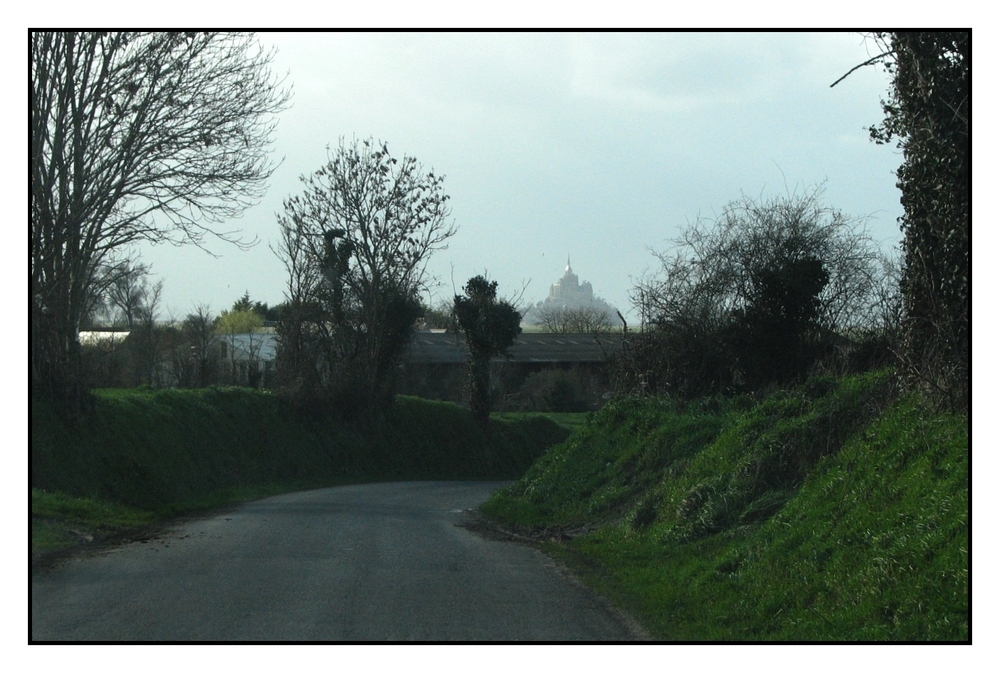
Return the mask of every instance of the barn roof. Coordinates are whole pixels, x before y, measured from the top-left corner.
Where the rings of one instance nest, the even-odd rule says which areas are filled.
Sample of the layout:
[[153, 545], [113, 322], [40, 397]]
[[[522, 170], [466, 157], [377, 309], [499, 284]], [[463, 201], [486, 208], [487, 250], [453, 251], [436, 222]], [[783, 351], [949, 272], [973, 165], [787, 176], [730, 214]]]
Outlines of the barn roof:
[[[510, 350], [511, 361], [525, 363], [573, 363], [602, 362], [621, 349], [622, 338], [620, 334], [567, 334], [529, 333], [520, 335]], [[415, 364], [419, 363], [434, 364], [463, 363], [467, 361], [467, 349], [462, 336], [453, 334], [418, 332], [413, 336], [406, 361]]]

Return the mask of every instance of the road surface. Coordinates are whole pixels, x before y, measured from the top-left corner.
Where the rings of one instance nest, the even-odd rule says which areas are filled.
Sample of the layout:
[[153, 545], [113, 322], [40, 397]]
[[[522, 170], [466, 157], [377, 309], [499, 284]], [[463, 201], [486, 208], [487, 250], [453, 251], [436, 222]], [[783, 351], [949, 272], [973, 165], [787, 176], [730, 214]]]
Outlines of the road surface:
[[172, 641], [520, 641], [633, 640], [641, 634], [535, 548], [482, 538], [455, 524], [501, 484], [478, 482], [412, 482], [346, 486], [289, 494], [250, 503], [224, 514], [176, 525], [149, 540], [106, 549], [33, 574], [31, 596], [31, 640]]

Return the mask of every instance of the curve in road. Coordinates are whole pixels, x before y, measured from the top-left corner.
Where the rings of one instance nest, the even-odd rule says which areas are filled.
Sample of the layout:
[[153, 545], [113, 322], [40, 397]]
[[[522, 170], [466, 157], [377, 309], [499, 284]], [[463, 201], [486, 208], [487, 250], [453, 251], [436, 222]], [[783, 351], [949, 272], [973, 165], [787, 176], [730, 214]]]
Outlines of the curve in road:
[[31, 590], [31, 639], [35, 641], [556, 641], [634, 640], [641, 634], [592, 593], [564, 575], [547, 556], [530, 547], [482, 538], [454, 524], [502, 484], [479, 482], [406, 482], [347, 486], [287, 494], [247, 504], [227, 513], [174, 526], [156, 539], [108, 549], [33, 575]]

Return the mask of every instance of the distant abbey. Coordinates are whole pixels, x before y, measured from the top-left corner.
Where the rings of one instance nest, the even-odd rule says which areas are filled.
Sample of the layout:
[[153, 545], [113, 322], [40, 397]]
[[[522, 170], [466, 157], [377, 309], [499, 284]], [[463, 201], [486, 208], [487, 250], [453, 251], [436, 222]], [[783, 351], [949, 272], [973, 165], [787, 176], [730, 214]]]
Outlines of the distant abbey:
[[522, 322], [527, 325], [539, 325], [541, 311], [559, 310], [596, 309], [606, 313], [612, 322], [617, 322], [616, 309], [601, 298], [595, 297], [592, 285], [589, 281], [579, 282], [579, 278], [572, 270], [569, 255], [563, 276], [550, 286], [549, 297], [529, 308], [524, 315]]

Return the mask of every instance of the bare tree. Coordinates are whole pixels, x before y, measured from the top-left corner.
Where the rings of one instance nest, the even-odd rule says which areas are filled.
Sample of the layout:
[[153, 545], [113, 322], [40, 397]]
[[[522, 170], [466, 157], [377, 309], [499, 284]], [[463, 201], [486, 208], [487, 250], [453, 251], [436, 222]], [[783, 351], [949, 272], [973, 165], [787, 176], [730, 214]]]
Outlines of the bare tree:
[[333, 361], [332, 327], [325, 318], [321, 301], [323, 277], [318, 263], [310, 255], [309, 234], [303, 226], [280, 226], [281, 240], [274, 252], [282, 260], [287, 272], [284, 309], [278, 322], [276, 363], [279, 386], [285, 395], [301, 401], [316, 398], [329, 382], [327, 364]]
[[268, 68], [273, 54], [263, 51], [252, 35], [213, 33], [37, 32], [30, 35], [31, 68], [30, 121], [32, 357], [32, 384], [69, 399], [80, 396], [78, 328], [93, 300], [93, 288], [103, 265], [132, 243], [143, 241], [202, 244], [206, 234], [243, 245], [236, 233], [217, 228], [261, 199], [274, 166], [267, 157], [275, 124], [273, 115], [286, 107], [290, 94], [274, 81]]
[[566, 333], [589, 334], [611, 332], [615, 326], [606, 310], [597, 306], [562, 307], [549, 305], [541, 307], [537, 312], [537, 321], [543, 331], [554, 333]]
[[545, 332], [554, 333], [566, 333], [570, 332], [567, 312], [565, 308], [556, 306], [547, 305], [539, 308], [534, 311], [538, 326]]
[[151, 286], [145, 286], [139, 296], [139, 303], [135, 308], [128, 339], [133, 360], [133, 378], [136, 385], [144, 384], [155, 387], [160, 386], [160, 361], [163, 332], [158, 324], [163, 281], [161, 280]]
[[357, 387], [350, 397], [370, 409], [381, 400], [421, 310], [419, 298], [423, 289], [427, 260], [455, 233], [443, 188], [443, 177], [427, 171], [412, 157], [392, 158], [385, 144], [371, 139], [346, 143], [342, 138], [337, 149], [329, 153], [327, 164], [303, 180], [305, 192], [284, 201], [285, 213], [278, 217], [283, 239], [277, 252], [289, 271], [288, 303], [292, 316], [281, 329], [282, 367], [292, 359], [300, 369], [295, 375], [329, 387], [334, 378]]
[[861, 343], [884, 351], [899, 308], [890, 259], [869, 236], [863, 219], [849, 217], [820, 203], [821, 187], [804, 194], [759, 201], [747, 198], [730, 203], [716, 220], [698, 220], [685, 230], [672, 251], [657, 254], [662, 267], [658, 275], [647, 277], [632, 292], [646, 329], [645, 344], [633, 344], [633, 352], [642, 354], [628, 386], [693, 396], [755, 387], [801, 378], [818, 361], [840, 345]]
[[131, 330], [137, 326], [150, 299], [154, 293], [158, 296], [162, 293], [162, 279], [152, 286], [147, 280], [151, 268], [142, 264], [127, 263], [110, 267], [103, 275], [103, 297], [102, 302], [105, 312], [114, 326]]
[[660, 272], [643, 280], [635, 289], [632, 296], [642, 315], [657, 321], [690, 319], [693, 311], [701, 321], [714, 321], [737, 310], [744, 310], [752, 303], [759, 284], [759, 272], [780, 261], [801, 260], [813, 255], [821, 261], [829, 279], [818, 296], [816, 322], [827, 329], [844, 331], [872, 329], [883, 316], [887, 275], [893, 262], [869, 236], [864, 219], [850, 217], [821, 203], [822, 188], [818, 187], [804, 194], [759, 201], [747, 198], [729, 203], [715, 220], [699, 219], [687, 228], [669, 252], [655, 253], [661, 264]]
[[217, 360], [214, 348], [216, 341], [214, 326], [214, 320], [208, 307], [204, 305], [200, 305], [184, 319], [183, 329], [190, 352], [190, 356], [193, 366], [193, 383], [195, 387], [203, 387], [214, 381], [213, 370]]

